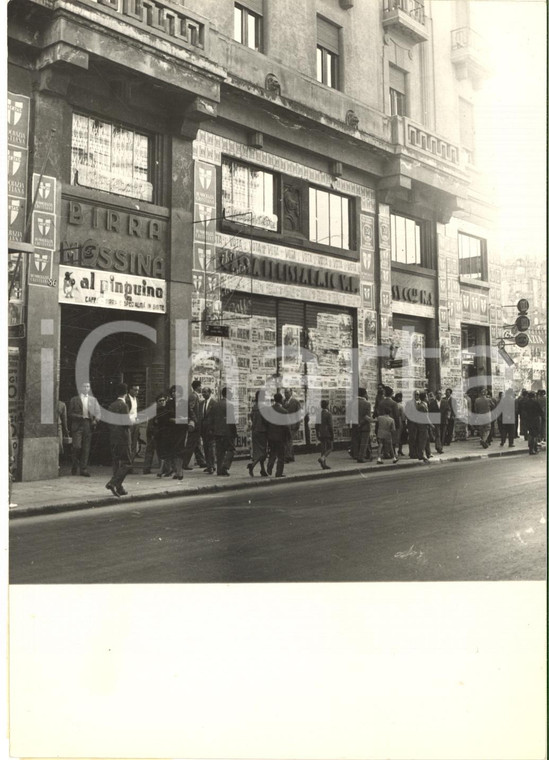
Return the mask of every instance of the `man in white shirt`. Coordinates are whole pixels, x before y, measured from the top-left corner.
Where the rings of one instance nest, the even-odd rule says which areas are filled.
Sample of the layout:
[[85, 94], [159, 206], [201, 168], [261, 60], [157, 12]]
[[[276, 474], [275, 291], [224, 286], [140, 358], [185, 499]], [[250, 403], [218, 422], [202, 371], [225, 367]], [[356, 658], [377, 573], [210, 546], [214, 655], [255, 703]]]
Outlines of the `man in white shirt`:
[[71, 428], [72, 444], [72, 466], [71, 473], [75, 476], [79, 471], [81, 476], [89, 477], [88, 465], [91, 443], [92, 432], [100, 418], [100, 410], [99, 403], [91, 394], [91, 387], [89, 382], [83, 382], [79, 394], [70, 399], [68, 407], [68, 416]]
[[129, 411], [129, 417], [131, 425], [130, 431], [131, 443], [130, 447], [131, 457], [131, 461], [133, 462], [137, 453], [139, 434], [138, 407], [138, 401], [137, 397], [140, 389], [139, 385], [133, 384], [129, 386], [129, 391], [125, 398], [125, 401]]

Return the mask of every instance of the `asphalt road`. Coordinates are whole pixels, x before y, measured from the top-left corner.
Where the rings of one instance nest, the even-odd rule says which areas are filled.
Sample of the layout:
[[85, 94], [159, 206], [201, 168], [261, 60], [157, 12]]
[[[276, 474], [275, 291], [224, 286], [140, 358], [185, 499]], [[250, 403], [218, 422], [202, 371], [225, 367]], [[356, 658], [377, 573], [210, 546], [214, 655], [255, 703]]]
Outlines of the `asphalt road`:
[[546, 572], [546, 466], [544, 456], [525, 456], [419, 467], [412, 470], [372, 473], [300, 483], [284, 482], [276, 486], [223, 494], [135, 503], [128, 502], [93, 510], [12, 520], [10, 526], [10, 583], [186, 583], [289, 582], [544, 580]]

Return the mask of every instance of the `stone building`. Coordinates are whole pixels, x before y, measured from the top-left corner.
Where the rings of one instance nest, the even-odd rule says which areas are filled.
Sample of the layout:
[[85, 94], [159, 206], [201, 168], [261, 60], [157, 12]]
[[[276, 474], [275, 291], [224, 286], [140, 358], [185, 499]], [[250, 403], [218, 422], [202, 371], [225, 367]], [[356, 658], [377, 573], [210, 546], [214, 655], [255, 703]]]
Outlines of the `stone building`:
[[301, 426], [299, 443], [314, 443], [314, 415], [320, 396], [330, 399], [338, 440], [347, 437], [346, 404], [360, 383], [373, 395], [380, 381], [408, 394], [415, 388], [454, 387], [457, 398], [478, 375], [499, 391], [505, 375], [491, 348], [502, 328], [501, 277], [493, 211], [475, 166], [474, 115], [476, 93], [488, 71], [467, 0], [440, 2], [413, 0], [169, 0], [14, 0], [8, 7], [9, 64], [8, 69], [10, 332], [10, 415], [19, 476], [26, 480], [57, 476], [56, 425], [51, 412], [58, 397], [66, 401], [75, 391], [76, 359], [88, 350], [93, 392], [105, 404], [120, 378], [140, 383], [143, 407], [177, 378], [181, 353], [192, 356], [192, 372], [217, 389], [226, 381], [234, 388], [239, 411], [239, 447], [247, 447], [246, 412], [258, 387], [292, 387], [311, 415]]

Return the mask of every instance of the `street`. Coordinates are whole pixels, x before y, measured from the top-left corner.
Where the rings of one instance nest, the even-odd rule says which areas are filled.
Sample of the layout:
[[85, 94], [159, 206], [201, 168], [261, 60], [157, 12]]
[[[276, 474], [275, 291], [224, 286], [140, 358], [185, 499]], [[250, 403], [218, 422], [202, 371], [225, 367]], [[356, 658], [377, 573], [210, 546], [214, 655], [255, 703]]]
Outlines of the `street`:
[[388, 473], [380, 471], [303, 483], [287, 482], [276, 487], [137, 503], [126, 502], [94, 510], [12, 520], [10, 527], [10, 583], [198, 583], [535, 580], [545, 579], [546, 555], [546, 469], [544, 456], [432, 465]]

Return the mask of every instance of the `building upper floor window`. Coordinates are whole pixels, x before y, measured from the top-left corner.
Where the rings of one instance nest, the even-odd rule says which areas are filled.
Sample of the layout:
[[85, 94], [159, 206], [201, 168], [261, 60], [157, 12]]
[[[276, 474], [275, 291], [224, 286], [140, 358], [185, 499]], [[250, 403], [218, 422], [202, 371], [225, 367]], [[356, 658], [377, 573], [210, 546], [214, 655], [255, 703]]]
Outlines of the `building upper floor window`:
[[425, 265], [424, 244], [423, 236], [424, 236], [422, 223], [407, 217], [395, 214], [391, 214], [391, 258], [394, 262], [413, 265]]
[[150, 137], [119, 125], [77, 113], [73, 114], [71, 145], [71, 183], [152, 202], [153, 186], [150, 180]]
[[238, 42], [250, 48], [257, 50], [262, 50], [262, 26], [263, 0], [245, 0], [245, 2], [234, 4], [234, 27], [233, 38]]
[[462, 233], [458, 233], [459, 270], [460, 275], [485, 281], [487, 280], [487, 263], [486, 240]]
[[340, 28], [321, 17], [317, 17], [317, 40], [316, 63], [316, 77], [318, 81], [330, 87], [337, 89], [340, 87], [340, 81], [339, 60], [340, 56], [339, 49], [339, 36]]
[[390, 110], [391, 116], [407, 116], [406, 91], [406, 73], [394, 66], [390, 65], [389, 70], [389, 82]]
[[267, 230], [278, 231], [278, 219], [275, 195], [275, 176], [270, 172], [229, 159], [224, 159], [222, 165], [222, 204], [225, 217], [236, 223], [256, 226]]
[[316, 188], [310, 186], [309, 191], [309, 239], [320, 244], [349, 250], [350, 246], [349, 228], [350, 224], [350, 207], [348, 197]]

